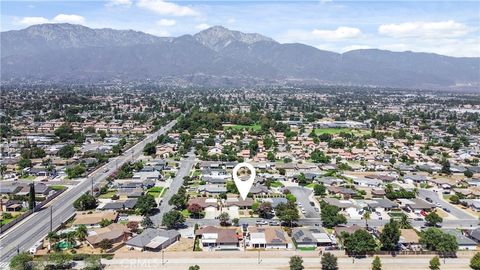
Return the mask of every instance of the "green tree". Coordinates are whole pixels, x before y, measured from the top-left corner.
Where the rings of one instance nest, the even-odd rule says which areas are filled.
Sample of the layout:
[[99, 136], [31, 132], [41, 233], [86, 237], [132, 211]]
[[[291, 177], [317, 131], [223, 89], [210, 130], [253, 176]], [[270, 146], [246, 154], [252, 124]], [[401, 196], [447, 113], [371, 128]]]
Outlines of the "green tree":
[[76, 236], [80, 241], [84, 241], [86, 238], [88, 234], [88, 231], [86, 226], [82, 224], [78, 226], [75, 232]]
[[190, 270], [200, 270], [200, 267], [197, 265], [193, 265], [195, 266], [191, 266], [187, 269]]
[[401, 233], [400, 230], [399, 225], [396, 221], [392, 220], [384, 226], [383, 230], [380, 235], [380, 241], [382, 245], [382, 249], [385, 250], [390, 251], [394, 251], [396, 248], [398, 244], [400, 237]]
[[338, 268], [337, 257], [331, 253], [327, 252], [322, 255], [321, 262], [321, 269], [324, 270], [338, 270]]
[[372, 263], [372, 270], [381, 270], [382, 268], [381, 261], [379, 257], [377, 256], [376, 255]]
[[29, 186], [30, 186], [29, 191], [29, 208], [30, 210], [34, 210], [36, 206], [35, 192], [35, 188], [34, 183], [30, 183]]
[[102, 228], [106, 227], [113, 223], [113, 221], [108, 219], [102, 219], [99, 224]]
[[83, 211], [95, 209], [97, 207], [97, 203], [96, 198], [92, 195], [88, 193], [84, 193], [86, 194], [81, 195], [78, 199], [74, 201], [73, 205], [76, 210], [79, 211]]
[[271, 213], [273, 208], [270, 202], [262, 202], [257, 208], [255, 212], [260, 216], [258, 217], [267, 218]]
[[290, 270], [303, 270], [304, 268], [303, 263], [303, 259], [299, 256], [291, 256], [290, 259], [289, 264]]
[[23, 169], [32, 167], [32, 163], [30, 159], [21, 158], [18, 162], [17, 164], [20, 169]]
[[145, 216], [142, 220], [140, 224], [141, 224], [143, 228], [153, 228], [155, 226], [153, 222], [149, 216]]
[[145, 155], [154, 155], [156, 152], [156, 148], [154, 143], [147, 143], [144, 147], [143, 151]]
[[458, 244], [456, 240], [455, 236], [449, 234], [444, 232], [437, 228], [428, 228], [420, 233], [420, 242], [427, 250], [437, 251], [441, 253], [452, 253], [456, 252], [458, 248]]
[[321, 205], [321, 217], [323, 226], [328, 228], [332, 228], [337, 225], [340, 224], [345, 224], [347, 221], [345, 216], [344, 216], [340, 213], [340, 209], [337, 206], [331, 205], [323, 202], [319, 205]]
[[313, 162], [318, 163], [329, 163], [330, 161], [330, 157], [325, 155], [325, 153], [319, 150], [315, 150], [310, 154], [310, 158], [311, 158]]
[[10, 269], [15, 270], [29, 270], [33, 267], [31, 267], [31, 263], [33, 260], [33, 256], [30, 255], [24, 252], [23, 252], [14, 256], [9, 263]]
[[141, 215], [144, 216], [148, 215], [152, 213], [154, 208], [158, 207], [157, 206], [155, 199], [151, 194], [146, 194], [139, 197], [135, 206], [136, 211]]
[[80, 177], [86, 172], [86, 168], [83, 162], [72, 167], [68, 167], [65, 171], [68, 177], [69, 178], [71, 179]]
[[72, 255], [67, 253], [59, 252], [55, 252], [48, 255], [48, 261], [60, 269], [62, 269], [66, 268], [70, 264], [73, 259]]
[[432, 226], [436, 226], [443, 221], [443, 218], [439, 216], [436, 212], [432, 212], [425, 216], [425, 220], [428, 224], [428, 225]]
[[112, 248], [113, 246], [113, 244], [111, 240], [107, 239], [104, 239], [100, 241], [98, 245], [102, 250], [107, 250]]
[[169, 201], [169, 204], [174, 206], [176, 208], [174, 209], [180, 210], [184, 209], [187, 203], [188, 199], [185, 188], [182, 186], [177, 193], [172, 196]]
[[470, 267], [474, 270], [480, 270], [480, 252], [478, 252], [471, 258], [470, 263]]
[[66, 141], [73, 138], [74, 131], [72, 127], [70, 125], [64, 124], [62, 125], [54, 131], [55, 136], [59, 137], [61, 141]]
[[181, 212], [176, 210], [171, 210], [163, 215], [162, 225], [166, 226], [169, 229], [175, 229], [179, 227], [184, 221], [185, 223], [185, 219]]
[[84, 260], [86, 266], [87, 267], [82, 270], [99, 270], [103, 269], [103, 267], [101, 263], [101, 257], [97, 255], [89, 255], [91, 256], [87, 256]]
[[74, 145], [65, 145], [59, 149], [58, 154], [59, 156], [66, 159], [71, 158], [75, 155]]
[[362, 216], [365, 221], [366, 227], [367, 229], [368, 227], [368, 220], [372, 219], [371, 218], [371, 214], [370, 211], [366, 210], [365, 209], [363, 216]]
[[449, 199], [452, 204], [459, 204], [460, 202], [460, 198], [456, 195], [452, 195]]
[[277, 217], [282, 221], [280, 222], [287, 223], [291, 227], [294, 222], [298, 221], [299, 217], [298, 209], [297, 208], [294, 202], [289, 201], [289, 202], [285, 204], [283, 203], [278, 204], [275, 210]]
[[321, 184], [316, 184], [314, 187], [314, 195], [317, 196], [324, 196], [326, 193], [326, 188], [323, 183], [319, 183]]
[[221, 226], [227, 226], [228, 224], [228, 222], [230, 218], [228, 213], [226, 212], [222, 212], [224, 213], [221, 213], [218, 217]]
[[361, 229], [356, 231], [352, 234], [347, 236], [344, 241], [344, 246], [348, 253], [354, 256], [362, 255], [366, 255], [366, 254], [374, 251], [377, 246], [375, 240], [371, 234], [365, 230]]
[[440, 261], [438, 256], [436, 256], [432, 258], [429, 262], [429, 269], [434, 270], [440, 270]]
[[400, 230], [401, 229], [411, 229], [412, 227], [410, 223], [406, 214], [402, 213], [399, 223]]

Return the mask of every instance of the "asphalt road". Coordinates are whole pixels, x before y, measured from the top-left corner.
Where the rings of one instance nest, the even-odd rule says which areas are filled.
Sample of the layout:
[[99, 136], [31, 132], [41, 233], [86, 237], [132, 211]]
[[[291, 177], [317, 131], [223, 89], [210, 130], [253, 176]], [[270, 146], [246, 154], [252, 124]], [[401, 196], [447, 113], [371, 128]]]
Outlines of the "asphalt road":
[[[178, 257], [174, 252], [166, 253], [163, 260], [158, 253], [152, 253], [150, 258], [141, 258], [102, 260], [105, 265], [107, 270], [135, 268], [144, 269], [160, 269], [183, 270], [193, 265], [199, 265], [201, 269], [217, 270], [222, 269], [236, 270], [255, 269], [269, 270], [288, 269], [290, 257], [294, 255], [302, 256], [305, 269], [320, 269], [320, 256], [311, 257], [307, 257], [301, 252], [264, 251], [260, 252], [239, 252], [229, 251], [227, 252], [203, 252], [203, 258], [193, 257], [197, 254], [193, 254], [187, 257]], [[397, 269], [428, 270], [429, 262], [433, 256], [399, 256], [395, 257], [387, 256], [381, 256], [382, 269], [389, 270]], [[343, 270], [364, 269], [371, 269], [373, 257], [352, 260], [352, 258], [340, 257], [337, 260], [339, 268]], [[442, 260], [442, 269], [461, 270], [465, 270], [470, 269], [468, 265], [470, 261], [468, 257], [457, 258]], [[282, 253], [283, 257], [277, 254]]]
[[[442, 224], [443, 228], [472, 228], [478, 227], [478, 220], [474, 219], [461, 219], [457, 220], [445, 220]], [[211, 219], [186, 219], [188, 220], [184, 223], [189, 226], [193, 226], [194, 224], [198, 224], [202, 226], [209, 226], [207, 225], [218, 226], [219, 224], [219, 220]], [[322, 222], [320, 218], [303, 218], [298, 221], [298, 225], [309, 226], [316, 226], [317, 224], [321, 225]], [[263, 220], [259, 218], [240, 218], [239, 224], [248, 224], [254, 227], [257, 220]], [[384, 220], [369, 220], [367, 224], [371, 227], [376, 227], [383, 226], [390, 221]], [[359, 219], [348, 219], [347, 225], [355, 225], [365, 226], [365, 220]], [[424, 226], [424, 222], [418, 221], [410, 220], [411, 226], [418, 228]]]
[[173, 209], [173, 206], [169, 205], [169, 201], [172, 196], [177, 193], [180, 188], [183, 184], [183, 178], [189, 175], [189, 173], [192, 169], [195, 163], [195, 155], [192, 149], [191, 151], [187, 153], [187, 157], [182, 159], [180, 162], [180, 167], [164, 196], [162, 203], [159, 208], [159, 212], [151, 217], [152, 221], [156, 224], [161, 225], [163, 216], [163, 214]]
[[287, 187], [288, 190], [297, 198], [297, 202], [300, 202], [305, 210], [306, 213], [304, 214], [305, 218], [320, 218], [320, 213], [316, 212], [313, 206], [310, 205], [310, 201], [309, 198], [313, 191], [307, 188], [301, 187], [297, 187], [291, 186], [293, 187]]
[[432, 200], [434, 204], [438, 203], [440, 204], [442, 208], [447, 208], [453, 216], [454, 216], [458, 219], [474, 219], [476, 218], [472, 216], [447, 202], [446, 202], [439, 197], [439, 194], [433, 191], [424, 189], [419, 189], [418, 192], [419, 197], [425, 200], [427, 197], [431, 199], [433, 199]]
[[144, 146], [148, 143], [153, 141], [160, 135], [171, 129], [176, 122], [176, 119], [159, 130], [149, 135], [142, 141], [132, 147], [123, 153], [92, 173], [85, 179], [76, 186], [68, 190], [58, 197], [53, 200], [48, 206], [33, 214], [25, 220], [7, 231], [0, 236], [0, 264], [7, 262], [19, 251], [26, 251], [36, 243], [45, 237], [50, 231], [50, 212], [52, 212], [52, 226], [54, 230], [60, 226], [63, 222], [72, 217], [75, 212], [73, 205], [74, 201], [83, 194], [91, 189], [92, 180], [94, 184], [105, 180], [111, 174], [115, 171], [117, 167], [137, 157], [142, 153]]

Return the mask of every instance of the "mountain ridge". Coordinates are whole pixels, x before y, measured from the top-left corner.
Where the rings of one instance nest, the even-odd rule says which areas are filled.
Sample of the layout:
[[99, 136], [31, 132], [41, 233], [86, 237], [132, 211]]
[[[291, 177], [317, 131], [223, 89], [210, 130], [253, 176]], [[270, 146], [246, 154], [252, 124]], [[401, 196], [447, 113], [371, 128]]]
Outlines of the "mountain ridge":
[[248, 78], [253, 82], [267, 82], [304, 81], [329, 84], [364, 85], [417, 88], [452, 88], [460, 86], [476, 87], [480, 85], [480, 57], [451, 57], [432, 53], [404, 52], [397, 52], [375, 49], [354, 50], [343, 53], [339, 53], [321, 50], [311, 46], [299, 43], [280, 43], [268, 37], [255, 33], [245, 33], [228, 29], [222, 26], [211, 27], [193, 35], [185, 35], [177, 37], [161, 37], [133, 30], [117, 30], [108, 28], [94, 29], [79, 25], [65, 24], [43, 24], [28, 27], [24, 29], [1, 32], [1, 74], [4, 81], [27, 80], [60, 81], [141, 80], [154, 80], [194, 78], [202, 77], [205, 84], [214, 84], [218, 81], [228, 81], [228, 85], [244, 85]]

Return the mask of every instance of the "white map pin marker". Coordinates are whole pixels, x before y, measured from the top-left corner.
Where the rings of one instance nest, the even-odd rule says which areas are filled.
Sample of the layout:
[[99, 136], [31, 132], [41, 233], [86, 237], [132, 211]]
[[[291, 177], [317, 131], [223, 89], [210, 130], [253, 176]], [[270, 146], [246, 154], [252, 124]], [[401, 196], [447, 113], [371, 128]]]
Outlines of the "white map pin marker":
[[[245, 200], [252, 186], [256, 176], [255, 169], [251, 164], [247, 163], [238, 163], [233, 169], [233, 173], [232, 173], [234, 181], [241, 196], [243, 200]], [[245, 180], [243, 180], [239, 177], [237, 173], [240, 168], [243, 168], [241, 167], [245, 167], [249, 169], [251, 173], [249, 178]]]

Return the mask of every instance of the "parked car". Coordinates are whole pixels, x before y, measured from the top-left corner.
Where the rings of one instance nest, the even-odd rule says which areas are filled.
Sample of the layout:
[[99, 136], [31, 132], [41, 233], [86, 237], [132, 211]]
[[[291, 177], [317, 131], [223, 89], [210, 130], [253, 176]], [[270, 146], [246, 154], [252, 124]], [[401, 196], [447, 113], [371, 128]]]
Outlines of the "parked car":
[[443, 210], [448, 213], [452, 212], [448, 209], [449, 208], [444, 207]]

